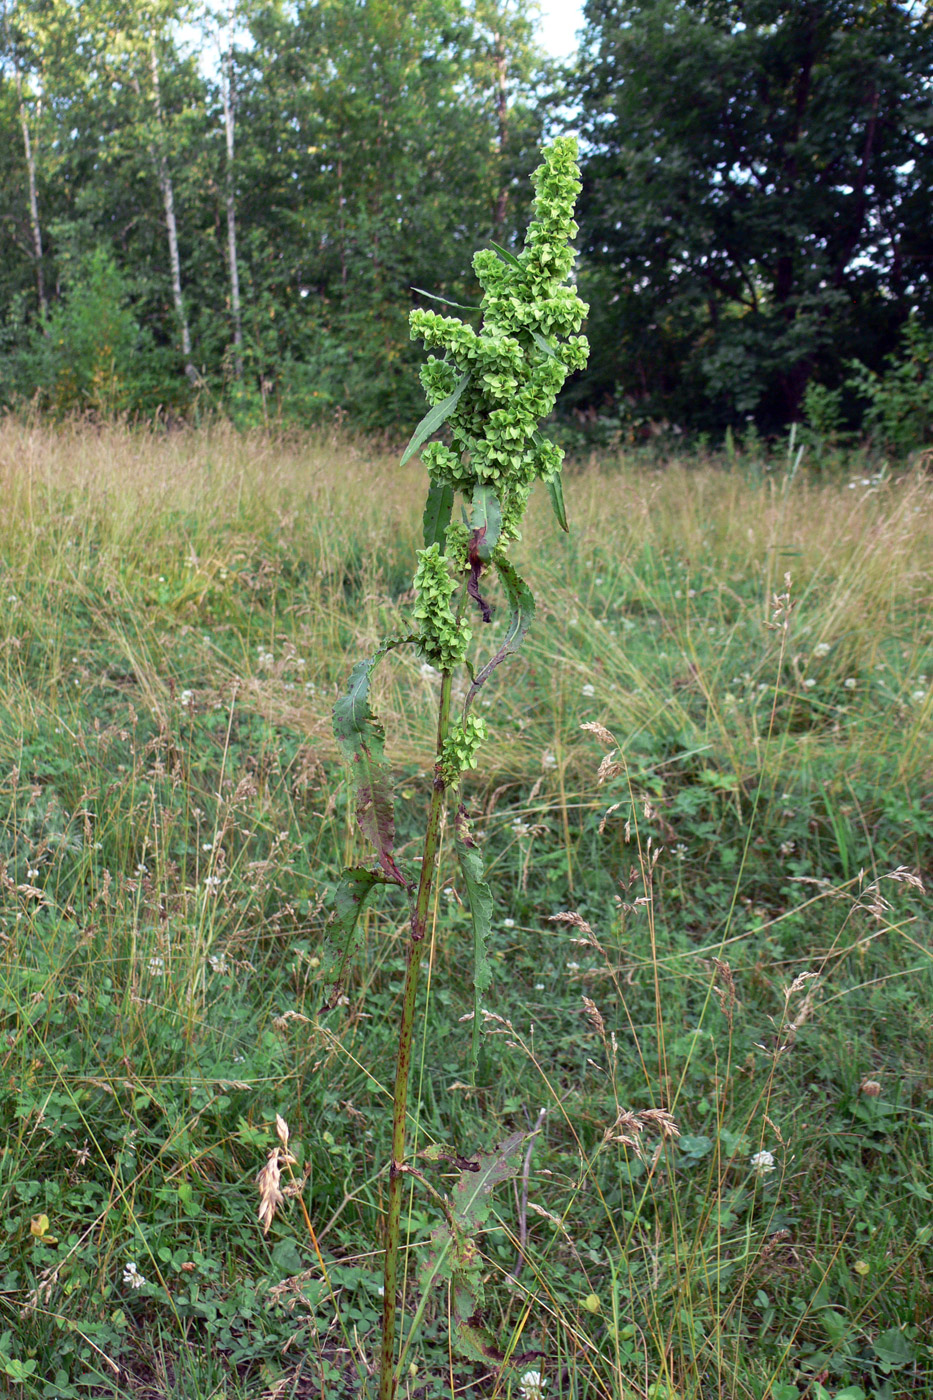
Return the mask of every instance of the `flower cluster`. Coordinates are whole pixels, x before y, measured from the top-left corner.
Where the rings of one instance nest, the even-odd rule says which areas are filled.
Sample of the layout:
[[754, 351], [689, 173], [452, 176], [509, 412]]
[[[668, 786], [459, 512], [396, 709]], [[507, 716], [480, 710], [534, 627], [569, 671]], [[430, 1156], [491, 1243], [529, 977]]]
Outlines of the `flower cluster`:
[[448, 560], [440, 551], [439, 545], [435, 543], [425, 550], [418, 551], [418, 567], [413, 582], [418, 595], [413, 614], [419, 622], [419, 639], [420, 649], [428, 661], [442, 671], [449, 671], [463, 662], [472, 634], [468, 626], [455, 618], [451, 608], [451, 599], [457, 588], [457, 584], [448, 571]]
[[535, 172], [535, 216], [528, 229], [523, 250], [516, 258], [489, 250], [476, 253], [473, 266], [483, 290], [481, 330], [476, 331], [458, 318], [420, 309], [411, 313], [411, 335], [444, 357], [431, 356], [420, 375], [429, 401], [435, 406], [459, 390], [459, 397], [448, 419], [453, 447], [435, 442], [427, 446], [421, 456], [433, 480], [470, 498], [476, 485], [493, 484], [501, 503], [503, 540], [515, 538], [531, 486], [536, 479], [548, 480], [560, 470], [563, 454], [557, 446], [539, 437], [537, 423], [549, 414], [567, 375], [585, 365], [589, 349], [585, 338], [576, 334], [588, 309], [567, 281], [574, 260], [569, 242], [578, 232], [572, 215], [580, 184], [574, 138], [559, 138], [544, 153], [543, 165]]
[[452, 724], [444, 741], [441, 763], [441, 773], [446, 785], [451, 786], [457, 782], [464, 771], [476, 768], [478, 763], [477, 755], [480, 744], [487, 736], [486, 721], [468, 713], [462, 723]]

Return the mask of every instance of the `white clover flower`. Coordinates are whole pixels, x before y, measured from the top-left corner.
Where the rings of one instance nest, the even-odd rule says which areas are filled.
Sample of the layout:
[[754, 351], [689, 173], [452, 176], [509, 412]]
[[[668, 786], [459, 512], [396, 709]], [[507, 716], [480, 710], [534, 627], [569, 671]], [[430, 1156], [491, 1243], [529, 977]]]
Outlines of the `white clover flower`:
[[139, 862], [135, 868], [136, 876], [143, 877], [149, 873], [148, 868], [145, 863]]
[[823, 642], [816, 644], [814, 651], [814, 655], [817, 657], [824, 657], [829, 654], [831, 649], [830, 644]]
[[540, 1372], [535, 1370], [529, 1370], [522, 1375], [519, 1382], [522, 1400], [544, 1400], [544, 1395], [547, 1382]]
[[845, 679], [844, 686], [847, 690], [854, 690], [857, 686], [856, 678], [850, 677]]
[[569, 961], [565, 965], [567, 969], [571, 971], [576, 971], [580, 970], [580, 964], [575, 961]]
[[163, 977], [165, 970], [165, 963], [163, 958], [158, 956], [154, 956], [149, 959], [148, 967], [149, 973], [153, 977]]
[[755, 1173], [761, 1177], [767, 1176], [776, 1169], [776, 1164], [774, 1156], [771, 1152], [763, 1150], [753, 1154], [750, 1159], [750, 1166]]
[[545, 990], [545, 984], [541, 982], [534, 984], [534, 989], [537, 991], [541, 991]]
[[806, 689], [811, 689], [816, 686], [817, 682], [814, 678], [808, 676], [803, 682], [803, 687]]
[[589, 683], [582, 685], [581, 694], [585, 697], [590, 698], [595, 696], [595, 686]]
[[209, 892], [218, 890], [222, 883], [221, 877], [211, 875], [205, 878], [204, 882], [205, 890]]
[[513, 918], [505, 918], [502, 922], [502, 926], [507, 929], [514, 929], [516, 922]]
[[26, 873], [28, 879], [32, 880], [38, 878], [40, 872], [38, 868], [28, 868]]
[[126, 1264], [122, 1278], [124, 1285], [134, 1289], [138, 1289], [146, 1285], [147, 1281], [139, 1272], [136, 1263], [131, 1261]]
[[193, 693], [190, 689], [186, 689], [181, 692], [180, 698], [180, 702], [183, 707], [189, 707], [194, 699]]
[[226, 962], [224, 954], [218, 955], [210, 955], [208, 961], [211, 971], [219, 975], [226, 975], [229, 970], [228, 964]]

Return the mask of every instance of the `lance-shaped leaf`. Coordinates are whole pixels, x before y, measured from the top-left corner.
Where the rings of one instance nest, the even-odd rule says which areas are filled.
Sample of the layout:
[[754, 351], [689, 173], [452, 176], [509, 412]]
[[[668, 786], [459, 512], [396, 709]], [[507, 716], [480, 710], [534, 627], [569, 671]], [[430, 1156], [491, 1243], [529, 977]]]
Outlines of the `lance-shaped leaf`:
[[483, 309], [479, 306], [461, 304], [439, 295], [432, 293], [412, 285], [412, 290], [424, 297], [455, 309], [470, 312], [477, 312]]
[[[546, 483], [551, 504], [559, 525], [562, 530], [569, 533], [569, 526], [565, 509], [561, 476], [559, 470], [548, 479]], [[546, 442], [543, 436], [537, 429], [533, 434], [533, 441], [539, 446]], [[545, 341], [544, 346], [549, 349]]]
[[523, 265], [513, 253], [494, 241], [490, 239], [490, 245], [493, 249], [506, 264], [516, 269], [523, 270]]
[[396, 638], [386, 643], [372, 657], [362, 660], [352, 671], [346, 692], [336, 703], [333, 714], [333, 731], [341, 752], [350, 765], [352, 778], [356, 793], [356, 815], [361, 831], [372, 842], [385, 875], [393, 882], [411, 889], [411, 884], [396, 865], [393, 854], [395, 831], [390, 776], [384, 761], [384, 730], [369, 706], [369, 689], [373, 669], [387, 651], [413, 638]]
[[481, 1000], [492, 982], [492, 972], [488, 959], [488, 942], [491, 932], [493, 897], [485, 876], [482, 852], [470, 833], [466, 810], [461, 803], [455, 819], [454, 828], [454, 843], [469, 900], [473, 934], [473, 1023], [471, 1053], [471, 1063], [474, 1075], [478, 1066]]
[[343, 870], [335, 893], [332, 916], [327, 927], [328, 942], [325, 946], [323, 960], [323, 973], [325, 985], [324, 1010], [332, 1009], [342, 989], [348, 966], [357, 946], [359, 920], [367, 901], [377, 885], [387, 883], [379, 872], [359, 867], [350, 867]]
[[444, 424], [456, 407], [471, 378], [471, 372], [466, 372], [457, 383], [450, 395], [432, 407], [418, 425], [401, 459], [401, 465], [405, 464], [416, 451], [423, 445], [426, 440]]
[[535, 343], [548, 357], [560, 360], [560, 356], [540, 332], [532, 330], [531, 335]]
[[510, 621], [503, 643], [493, 657], [476, 675], [467, 696], [464, 709], [467, 713], [476, 693], [496, 668], [506, 657], [518, 650], [535, 616], [535, 601], [530, 589], [508, 560], [499, 558], [495, 562], [510, 608]]
[[552, 508], [561, 529], [565, 532], [569, 532], [569, 526], [565, 508], [562, 485], [561, 474], [558, 470], [546, 482]]
[[423, 530], [424, 546], [426, 550], [436, 543], [444, 550], [446, 531], [450, 522], [454, 498], [453, 488], [448, 483], [439, 483], [432, 481], [430, 485], [423, 514]]
[[491, 558], [501, 533], [502, 520], [500, 503], [494, 488], [486, 484], [480, 484], [475, 487], [472, 498], [470, 521], [477, 557], [485, 563]]

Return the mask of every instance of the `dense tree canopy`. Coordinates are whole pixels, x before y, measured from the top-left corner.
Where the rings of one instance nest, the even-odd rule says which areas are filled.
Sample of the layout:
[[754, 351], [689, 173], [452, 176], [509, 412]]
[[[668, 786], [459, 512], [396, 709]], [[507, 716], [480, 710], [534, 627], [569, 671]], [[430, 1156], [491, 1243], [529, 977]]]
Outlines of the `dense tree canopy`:
[[796, 417], [809, 379], [837, 385], [853, 355], [875, 365], [891, 348], [910, 309], [931, 310], [933, 182], [933, 27], [920, 9], [880, 0], [590, 0], [578, 88], [584, 128], [590, 146], [583, 223], [592, 302], [593, 371], [585, 393], [628, 396], [685, 423], [716, 425], [754, 415], [770, 427]]
[[426, 292], [472, 301], [471, 253], [490, 238], [507, 246], [526, 219], [530, 172], [547, 129], [580, 128], [585, 170], [580, 276], [591, 310], [591, 368], [573, 389], [578, 406], [717, 431], [752, 414], [766, 430], [798, 417], [807, 384], [844, 385], [854, 357], [878, 371], [908, 319], [933, 324], [932, 24], [928, 6], [866, 0], [588, 0], [583, 50], [560, 72], [538, 50], [526, 0], [149, 0], [0, 0], [0, 403], [36, 397], [50, 411], [187, 413], [210, 406], [250, 421], [282, 413], [305, 421], [347, 415], [369, 428], [410, 421], [420, 408], [406, 313]]

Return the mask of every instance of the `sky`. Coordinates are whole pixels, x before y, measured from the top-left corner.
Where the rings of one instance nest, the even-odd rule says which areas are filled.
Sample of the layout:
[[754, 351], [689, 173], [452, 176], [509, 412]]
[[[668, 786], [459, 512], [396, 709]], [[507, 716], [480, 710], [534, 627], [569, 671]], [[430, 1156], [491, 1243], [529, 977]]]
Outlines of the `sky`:
[[569, 58], [576, 49], [576, 31], [583, 25], [582, 0], [538, 0], [538, 6], [541, 16], [539, 33], [544, 46], [551, 55], [558, 58]]

